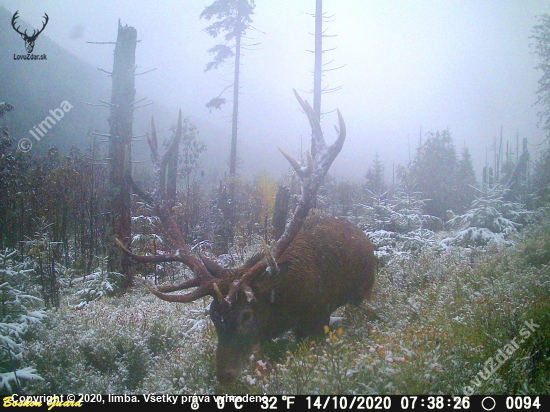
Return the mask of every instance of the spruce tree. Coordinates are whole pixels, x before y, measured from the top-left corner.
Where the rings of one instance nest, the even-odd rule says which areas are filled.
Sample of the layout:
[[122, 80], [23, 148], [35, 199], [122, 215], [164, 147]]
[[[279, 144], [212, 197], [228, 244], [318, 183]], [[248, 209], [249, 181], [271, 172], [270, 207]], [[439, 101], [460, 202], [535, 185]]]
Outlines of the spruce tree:
[[457, 173], [456, 177], [458, 189], [457, 196], [457, 203], [455, 212], [461, 213], [469, 208], [475, 197], [476, 178], [470, 154], [468, 149], [464, 147], [461, 153], [461, 157], [457, 166]]
[[410, 174], [417, 188], [423, 195], [426, 200], [426, 212], [430, 215], [445, 219], [447, 210], [454, 208], [458, 204], [457, 193], [458, 186], [456, 176], [457, 176], [458, 162], [450, 131], [446, 129], [440, 133], [438, 130], [435, 134], [432, 131], [427, 133], [427, 139], [418, 149], [410, 168]]
[[366, 181], [365, 188], [374, 194], [379, 195], [383, 194], [387, 189], [386, 185], [384, 181], [384, 164], [380, 161], [378, 153], [375, 153], [374, 159], [365, 176]]
[[[234, 58], [233, 105], [231, 149], [229, 166], [229, 201], [225, 218], [231, 222], [231, 229], [234, 230], [235, 206], [235, 190], [237, 155], [237, 138], [239, 102], [240, 65], [241, 53], [241, 42], [252, 21], [251, 17], [255, 6], [254, 0], [217, 0], [205, 8], [199, 17], [209, 20], [213, 18], [218, 20], [204, 30], [215, 39], [222, 32], [226, 32], [223, 43], [218, 44], [207, 51], [214, 56], [213, 61], [209, 62], [205, 68], [205, 72], [222, 65], [226, 60]], [[225, 99], [220, 95], [210, 100], [205, 106], [210, 109], [221, 109], [221, 105], [225, 104]], [[234, 40], [234, 46], [227, 45]], [[231, 233], [230, 238], [234, 237]]]

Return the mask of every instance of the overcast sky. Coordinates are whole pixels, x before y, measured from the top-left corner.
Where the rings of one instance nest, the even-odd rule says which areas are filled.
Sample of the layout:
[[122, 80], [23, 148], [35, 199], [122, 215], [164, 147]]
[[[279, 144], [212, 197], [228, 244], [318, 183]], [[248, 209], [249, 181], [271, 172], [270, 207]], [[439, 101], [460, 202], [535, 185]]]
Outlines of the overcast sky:
[[[406, 164], [417, 145], [420, 127], [424, 131], [450, 129], [458, 150], [465, 144], [473, 154], [478, 178], [488, 149], [491, 163], [493, 137], [499, 135], [502, 123], [505, 137], [515, 144], [516, 133], [534, 143], [543, 141], [543, 132], [537, 128], [536, 87], [541, 74], [534, 69], [538, 60], [530, 53], [529, 42], [537, 15], [550, 11], [549, 1], [523, 0], [512, 1], [324, 0], [323, 8], [335, 21], [326, 24], [328, 34], [338, 35], [324, 40], [324, 49], [337, 48], [325, 54], [324, 62], [335, 61], [326, 67], [347, 66], [326, 73], [322, 85], [330, 87], [342, 86], [342, 90], [323, 96], [322, 111], [327, 112], [339, 108], [346, 122], [348, 133], [345, 145], [333, 169], [342, 178], [361, 178], [377, 152], [390, 176], [392, 164]], [[116, 41], [118, 19], [136, 28], [140, 42], [137, 48], [136, 61], [142, 71], [157, 68], [154, 72], [136, 78], [136, 88], [151, 99], [211, 122], [230, 139], [231, 103], [211, 115], [204, 105], [232, 82], [232, 64], [204, 73], [204, 68], [210, 59], [207, 50], [222, 40], [211, 38], [203, 29], [213, 22], [199, 19], [200, 12], [214, 0], [140, 1], [22, 1], [0, 0], [0, 4], [34, 26], [41, 27], [43, 12], [48, 13], [50, 20], [45, 35], [94, 66], [111, 70], [113, 46], [90, 46], [86, 41]], [[281, 161], [276, 145], [296, 153], [309, 134], [309, 125], [292, 93], [294, 87], [311, 102], [313, 55], [305, 50], [313, 50], [314, 19], [309, 15], [315, 8], [315, 0], [257, 0], [253, 26], [259, 31], [249, 31], [250, 43], [261, 43], [244, 53], [241, 77], [239, 155], [247, 168], [275, 167]], [[329, 143], [335, 138], [336, 113], [324, 115], [322, 125]], [[230, 102], [232, 93], [229, 89], [224, 95]], [[276, 175], [281, 170], [269, 170]]]

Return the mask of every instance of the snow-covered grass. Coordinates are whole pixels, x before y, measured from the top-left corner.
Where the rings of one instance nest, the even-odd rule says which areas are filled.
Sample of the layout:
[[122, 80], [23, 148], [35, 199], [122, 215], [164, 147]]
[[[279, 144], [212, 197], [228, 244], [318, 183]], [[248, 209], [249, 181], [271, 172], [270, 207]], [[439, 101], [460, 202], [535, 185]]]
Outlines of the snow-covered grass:
[[123, 277], [120, 273], [108, 271], [108, 261], [106, 257], [98, 259], [99, 266], [88, 275], [70, 279], [69, 283], [75, 290], [73, 294], [73, 300], [78, 301], [73, 306], [67, 297], [67, 306], [75, 309], [79, 309], [89, 304], [89, 302], [100, 299], [105, 296], [110, 296], [114, 294], [118, 291], [118, 284]]
[[[512, 247], [492, 243], [484, 247], [467, 248], [456, 246], [444, 248], [428, 243], [413, 254], [402, 253], [378, 270], [373, 300], [354, 307], [340, 308], [334, 315], [344, 319], [328, 329], [324, 339], [298, 342], [289, 333], [254, 352], [237, 383], [229, 387], [220, 387], [215, 377], [216, 332], [207, 314], [209, 299], [203, 299], [186, 305], [163, 302], [139, 287], [120, 297], [104, 297], [79, 310], [64, 308], [49, 313], [42, 325], [35, 325], [33, 333], [24, 345], [23, 364], [33, 368], [44, 381], [23, 381], [25, 391], [32, 393], [98, 392], [103, 393], [146, 392], [169, 393], [310, 393], [463, 394], [472, 390], [476, 393], [550, 393], [550, 220], [546, 217], [516, 235]], [[494, 373], [489, 367], [497, 368], [499, 351], [511, 353]], [[514, 338], [517, 345], [512, 354], [508, 345]]]
[[24, 286], [28, 285], [31, 269], [26, 268], [27, 264], [15, 261], [17, 251], [6, 250], [0, 252], [0, 394], [9, 393], [19, 390], [25, 381], [42, 379], [35, 369], [25, 365], [23, 358], [23, 341], [28, 334], [33, 325], [39, 324], [47, 315], [37, 307], [42, 300], [22, 290]]
[[[181, 379], [189, 374], [196, 377], [212, 375], [211, 366], [203, 360], [204, 354], [213, 338], [211, 325], [205, 314], [206, 302], [199, 301], [186, 305], [171, 305], [136, 287], [137, 290], [121, 297], [111, 297], [91, 302], [80, 310], [64, 308], [51, 312], [47, 322], [37, 333], [36, 339], [27, 343], [25, 356], [44, 376], [45, 381], [33, 384], [32, 392], [80, 392], [119, 393], [133, 391], [144, 392], [193, 392], [202, 391], [194, 381], [187, 382]], [[213, 356], [208, 352], [206, 358]]]

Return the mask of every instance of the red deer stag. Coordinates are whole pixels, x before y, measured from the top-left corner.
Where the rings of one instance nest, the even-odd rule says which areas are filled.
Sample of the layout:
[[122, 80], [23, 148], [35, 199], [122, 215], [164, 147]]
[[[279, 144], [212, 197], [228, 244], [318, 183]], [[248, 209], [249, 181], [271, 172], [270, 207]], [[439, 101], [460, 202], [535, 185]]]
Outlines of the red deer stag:
[[[238, 269], [226, 269], [204, 256], [197, 257], [191, 253], [162, 200], [139, 189], [127, 172], [126, 178], [137, 194], [153, 206], [172, 239], [179, 248], [175, 254], [141, 256], [131, 253], [117, 240], [119, 247], [127, 254], [136, 260], [149, 263], [172, 261], [184, 262], [192, 271], [195, 277], [177, 285], [156, 287], [139, 278], [156, 296], [166, 301], [186, 303], [208, 295], [214, 298], [210, 307], [210, 315], [218, 335], [218, 345], [216, 353], [218, 381], [223, 384], [233, 383], [240, 375], [243, 361], [250, 353], [254, 345], [280, 335], [288, 330], [293, 330], [297, 338], [323, 333], [323, 327], [329, 323], [330, 315], [335, 309], [349, 302], [358, 305], [365, 297], [369, 297], [373, 286], [375, 259], [372, 245], [363, 232], [345, 220], [319, 215], [307, 218], [317, 191], [331, 164], [342, 148], [346, 133], [344, 121], [339, 111], [338, 139], [331, 147], [326, 145], [319, 123], [310, 105], [302, 100], [295, 91], [296, 97], [307, 115], [313, 131], [312, 152], [306, 152], [307, 164], [303, 166], [279, 148], [296, 172], [301, 182], [301, 197], [292, 217], [283, 234], [270, 250], [263, 241], [265, 255], [257, 255]], [[168, 293], [193, 287], [197, 288], [185, 294], [174, 295]]]

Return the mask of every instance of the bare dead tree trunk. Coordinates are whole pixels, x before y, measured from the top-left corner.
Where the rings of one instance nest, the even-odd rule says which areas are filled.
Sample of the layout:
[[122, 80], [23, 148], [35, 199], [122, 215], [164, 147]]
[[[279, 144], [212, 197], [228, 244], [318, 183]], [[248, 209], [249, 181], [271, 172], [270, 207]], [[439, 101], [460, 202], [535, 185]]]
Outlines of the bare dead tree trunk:
[[529, 152], [527, 148], [527, 141], [526, 137], [523, 141], [523, 151], [513, 172], [509, 180], [507, 185], [510, 190], [507, 194], [506, 199], [510, 200], [520, 195], [521, 188], [522, 184], [527, 180], [527, 176], [528, 164], [530, 156]]
[[316, 0], [315, 23], [315, 49], [314, 76], [313, 109], [320, 123], [321, 107], [321, 90], [322, 68], [322, 39], [323, 35], [322, 30], [322, 0]]
[[107, 210], [112, 211], [107, 215], [106, 242], [107, 254], [109, 258], [107, 270], [122, 273], [125, 277], [123, 287], [129, 287], [132, 282], [132, 277], [129, 273], [129, 259], [115, 244], [115, 237], [124, 241], [125, 245], [129, 246], [131, 235], [130, 189], [124, 178], [124, 168], [125, 148], [128, 147], [128, 155], [131, 159], [131, 145], [135, 89], [134, 85], [135, 55], [137, 33], [136, 29], [127, 25], [122, 27], [119, 20], [118, 34], [114, 52], [114, 59], [112, 75], [112, 95], [110, 105], [110, 116], [108, 120], [110, 127], [109, 162], [107, 197]]
[[229, 216], [230, 201], [227, 188], [221, 180], [218, 191], [217, 209], [221, 212], [220, 215], [215, 218], [213, 243], [212, 246], [212, 252], [216, 255], [227, 254], [229, 250], [228, 246], [230, 242], [232, 242], [232, 233], [231, 223], [227, 216]]
[[280, 238], [283, 233], [285, 229], [288, 212], [288, 209], [290, 197], [290, 190], [284, 185], [280, 185], [277, 192], [276, 197], [274, 208], [272, 221], [273, 231], [273, 236], [276, 241]]
[[[170, 158], [168, 162], [167, 168], [166, 189], [166, 194], [170, 207], [174, 206], [176, 201], [177, 177], [177, 170], [179, 154], [179, 145], [181, 137], [181, 130], [175, 133], [180, 133], [180, 137], [176, 141], [174, 150], [170, 154]], [[181, 125], [177, 125], [181, 129]]]
[[232, 130], [231, 148], [230, 157], [229, 186], [229, 200], [227, 211], [229, 215], [223, 217], [230, 221], [229, 243], [233, 241], [235, 226], [236, 205], [235, 196], [237, 152], [238, 113], [239, 97], [239, 83], [241, 48], [242, 29], [240, 28], [242, 24], [242, 17], [239, 9], [237, 9], [237, 25], [238, 25], [236, 38], [235, 51], [234, 85], [233, 96]]

